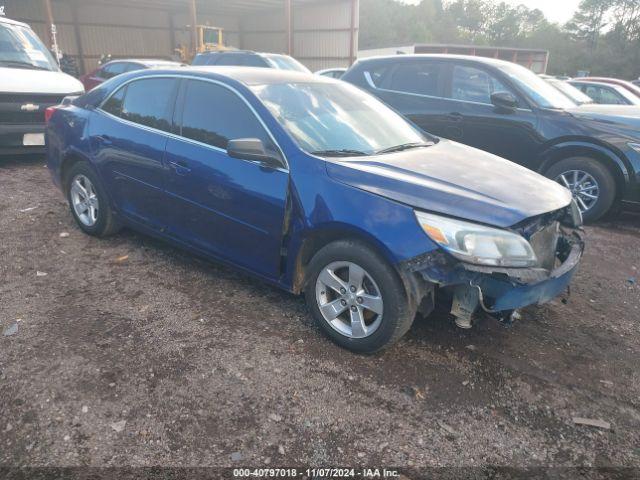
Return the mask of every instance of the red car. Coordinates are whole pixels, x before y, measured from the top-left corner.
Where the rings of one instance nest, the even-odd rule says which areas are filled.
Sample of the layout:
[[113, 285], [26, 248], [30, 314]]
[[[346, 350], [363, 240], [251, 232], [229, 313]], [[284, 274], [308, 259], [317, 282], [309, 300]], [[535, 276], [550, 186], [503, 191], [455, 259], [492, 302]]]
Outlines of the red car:
[[623, 80], [613, 78], [597, 77], [580, 77], [573, 80], [582, 81], [587, 81], [603, 83], [612, 84], [620, 86], [631, 92], [636, 96], [640, 98], [640, 86], [635, 85], [631, 82]]
[[107, 80], [120, 74], [131, 71], [155, 68], [174, 68], [182, 64], [166, 60], [142, 59], [118, 59], [106, 63], [102, 65], [95, 70], [80, 77], [80, 80], [83, 84], [87, 92]]

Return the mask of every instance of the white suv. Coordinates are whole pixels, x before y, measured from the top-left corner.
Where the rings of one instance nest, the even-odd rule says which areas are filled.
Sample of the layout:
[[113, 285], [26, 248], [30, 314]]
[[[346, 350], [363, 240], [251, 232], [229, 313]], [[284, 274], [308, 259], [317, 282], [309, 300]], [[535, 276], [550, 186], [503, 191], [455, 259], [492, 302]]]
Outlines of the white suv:
[[53, 57], [32, 29], [26, 24], [0, 16], [0, 154], [29, 153], [40, 153], [44, 151], [45, 108], [59, 104], [65, 96], [84, 93], [83, 85], [71, 76], [61, 72]]

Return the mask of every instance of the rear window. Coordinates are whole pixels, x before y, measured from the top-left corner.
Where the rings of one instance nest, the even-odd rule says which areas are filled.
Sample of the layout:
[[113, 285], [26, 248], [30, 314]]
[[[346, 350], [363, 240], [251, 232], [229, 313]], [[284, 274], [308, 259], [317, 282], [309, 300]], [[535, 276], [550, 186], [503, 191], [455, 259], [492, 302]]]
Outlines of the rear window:
[[105, 101], [101, 108], [108, 113], [138, 124], [165, 131], [171, 131], [173, 111], [173, 95], [178, 80], [171, 78], [153, 78], [134, 81], [118, 90]]

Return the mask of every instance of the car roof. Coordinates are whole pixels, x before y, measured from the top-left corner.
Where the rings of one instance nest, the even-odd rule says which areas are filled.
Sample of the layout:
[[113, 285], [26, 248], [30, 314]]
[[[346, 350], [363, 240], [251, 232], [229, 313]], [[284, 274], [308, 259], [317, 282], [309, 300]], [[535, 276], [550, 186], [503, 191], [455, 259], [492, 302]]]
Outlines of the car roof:
[[616, 89], [624, 89], [624, 87], [620, 85], [612, 83], [602, 82], [603, 81], [592, 80], [580, 78], [581, 79], [575, 79], [569, 80], [569, 83], [575, 83], [592, 85], [604, 87], [608, 87]]
[[4, 23], [14, 25], [18, 25], [24, 27], [31, 28], [28, 24], [14, 20], [4, 16], [0, 16], [0, 23]]
[[467, 55], [443, 54], [403, 54], [399, 55], [375, 56], [358, 59], [358, 63], [366, 63], [366, 62], [379, 60], [390, 61], [394, 60], [405, 61], [413, 59], [423, 59], [427, 58], [431, 59], [452, 60], [457, 60], [466, 61], [491, 65], [498, 67], [503, 66], [512, 66], [518, 64], [504, 60], [486, 57]]
[[238, 54], [261, 55], [262, 53], [249, 50], [223, 50], [219, 51], [207, 51], [199, 53], [197, 54], [201, 56], [210, 55], [221, 55]]
[[120, 58], [116, 59], [113, 59], [103, 65], [115, 63], [125, 62], [130, 63], [136, 63], [147, 66], [164, 65], [180, 65], [180, 63], [175, 61], [159, 59], [146, 59], [124, 58]]
[[338, 83], [333, 79], [299, 71], [264, 68], [256, 67], [234, 66], [186, 66], [178, 68], [170, 68], [154, 69], [151, 74], [150, 70], [136, 72], [137, 76], [168, 74], [186, 75], [190, 74], [215, 79], [222, 77], [233, 80], [249, 86], [271, 84], [296, 83]]

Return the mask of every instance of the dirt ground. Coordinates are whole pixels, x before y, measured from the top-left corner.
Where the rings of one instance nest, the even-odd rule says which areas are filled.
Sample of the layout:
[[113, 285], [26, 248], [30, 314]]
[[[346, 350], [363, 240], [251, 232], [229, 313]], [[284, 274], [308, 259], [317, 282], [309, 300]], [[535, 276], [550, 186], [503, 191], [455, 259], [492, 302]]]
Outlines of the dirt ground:
[[[206, 262], [158, 241], [126, 230], [106, 241], [86, 236], [75, 226], [62, 196], [53, 185], [42, 158], [0, 159], [0, 330], [0, 452], [0, 465], [11, 466], [295, 466], [547, 466], [640, 466], [640, 215], [631, 213], [587, 230], [587, 253], [566, 304], [560, 300], [522, 311], [522, 319], [508, 330], [488, 318], [468, 332], [457, 329], [446, 314], [417, 319], [407, 337], [389, 351], [373, 356], [357, 356], [330, 343], [311, 322], [304, 301], [223, 266]], [[574, 424], [574, 416], [610, 422], [609, 429]]]

